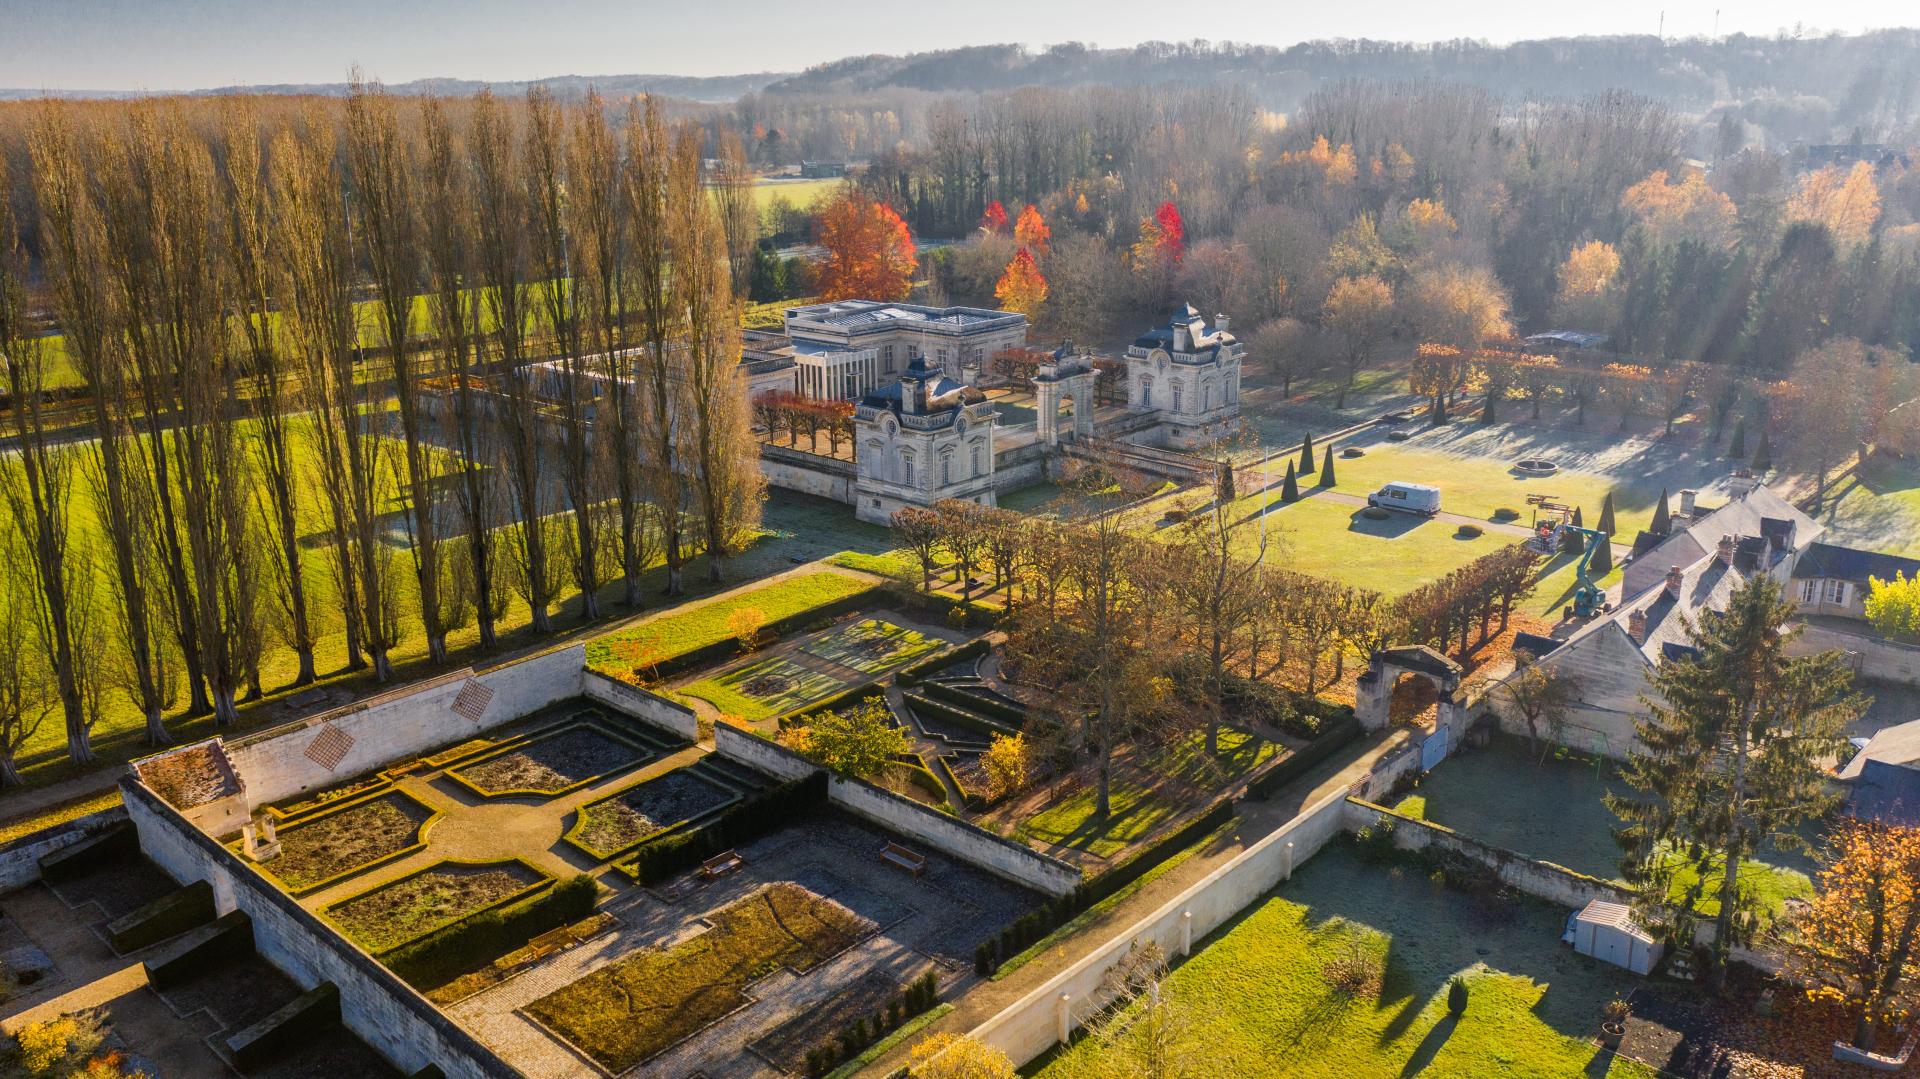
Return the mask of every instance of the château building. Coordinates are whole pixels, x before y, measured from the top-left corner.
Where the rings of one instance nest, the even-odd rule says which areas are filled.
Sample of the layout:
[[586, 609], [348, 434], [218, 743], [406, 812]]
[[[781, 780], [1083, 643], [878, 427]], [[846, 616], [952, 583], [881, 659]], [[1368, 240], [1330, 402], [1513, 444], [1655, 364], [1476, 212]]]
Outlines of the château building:
[[855, 408], [856, 445], [855, 506], [859, 520], [887, 524], [895, 512], [907, 506], [924, 507], [951, 497], [994, 506], [994, 408], [979, 391], [939, 371], [936, 360], [922, 354], [915, 357], [893, 382], [861, 397]]
[[1242, 349], [1225, 315], [1216, 315], [1212, 328], [1194, 307], [1184, 304], [1172, 313], [1166, 323], [1138, 337], [1126, 352], [1129, 410], [1153, 414], [1159, 423], [1161, 440], [1180, 449], [1203, 444], [1227, 435], [1238, 415]]

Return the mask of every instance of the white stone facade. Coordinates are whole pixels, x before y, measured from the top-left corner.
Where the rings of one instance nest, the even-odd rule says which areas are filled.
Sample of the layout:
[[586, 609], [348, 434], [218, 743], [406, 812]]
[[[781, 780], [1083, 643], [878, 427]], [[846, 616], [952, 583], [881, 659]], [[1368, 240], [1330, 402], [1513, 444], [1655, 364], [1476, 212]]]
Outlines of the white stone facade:
[[909, 366], [894, 383], [861, 399], [855, 410], [857, 472], [855, 477], [856, 513], [860, 520], [883, 524], [906, 506], [926, 507], [951, 497], [994, 506], [994, 407], [968, 387], [939, 373], [924, 355]]
[[1228, 329], [1229, 319], [1218, 315], [1212, 328], [1192, 305], [1184, 305], [1173, 312], [1166, 323], [1137, 338], [1126, 353], [1129, 409], [1156, 414], [1164, 440], [1174, 447], [1189, 447], [1208, 443], [1229, 433], [1238, 415], [1243, 347]]
[[937, 372], [950, 379], [974, 384], [994, 353], [1026, 345], [1027, 317], [1018, 313], [963, 307], [940, 307], [866, 300], [845, 300], [786, 309], [784, 320], [785, 335], [792, 343], [792, 356], [800, 368], [799, 391], [813, 396], [858, 400], [900, 374], [917, 359], [924, 357]]

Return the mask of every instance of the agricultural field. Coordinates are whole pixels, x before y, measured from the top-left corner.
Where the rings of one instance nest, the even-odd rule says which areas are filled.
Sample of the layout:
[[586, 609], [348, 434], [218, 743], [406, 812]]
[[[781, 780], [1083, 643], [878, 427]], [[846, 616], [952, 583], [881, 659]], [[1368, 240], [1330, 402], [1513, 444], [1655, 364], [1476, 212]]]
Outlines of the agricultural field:
[[755, 182], [752, 188], [756, 208], [762, 215], [766, 214], [776, 199], [784, 199], [798, 210], [806, 210], [818, 200], [831, 195], [845, 184], [841, 179], [776, 178], [764, 177]]
[[[1624, 971], [1572, 953], [1558, 943], [1565, 910], [1537, 901], [1460, 893], [1402, 867], [1367, 864], [1338, 840], [1303, 865], [1290, 880], [1207, 940], [1165, 980], [1161, 992], [1177, 1018], [1174, 1050], [1205, 1076], [1421, 1076], [1436, 1079], [1472, 1079], [1493, 1074], [1529, 1077], [1610, 1076], [1616, 1079], [1653, 1079], [1653, 1070], [1602, 1051], [1593, 1043], [1604, 1003], [1633, 989], [1638, 979]], [[1030, 1071], [1044, 1079], [1084, 1079], [1126, 1072], [1141, 1051], [1137, 1033], [1121, 1024], [1116, 1032], [1085, 1037]], [[1329, 985], [1330, 965], [1362, 964], [1378, 979], [1349, 994]], [[1448, 981], [1457, 974], [1468, 984], [1468, 1005], [1458, 1017], [1447, 1012]]]

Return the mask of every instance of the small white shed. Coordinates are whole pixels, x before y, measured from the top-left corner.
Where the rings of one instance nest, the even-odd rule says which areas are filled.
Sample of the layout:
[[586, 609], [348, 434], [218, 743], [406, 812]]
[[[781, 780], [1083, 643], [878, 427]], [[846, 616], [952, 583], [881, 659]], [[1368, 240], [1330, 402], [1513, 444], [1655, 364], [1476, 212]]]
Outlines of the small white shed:
[[1626, 904], [1594, 899], [1583, 909], [1570, 917], [1563, 940], [1571, 944], [1576, 952], [1618, 965], [1638, 974], [1647, 975], [1662, 955], [1664, 947], [1633, 920], [1631, 910]]

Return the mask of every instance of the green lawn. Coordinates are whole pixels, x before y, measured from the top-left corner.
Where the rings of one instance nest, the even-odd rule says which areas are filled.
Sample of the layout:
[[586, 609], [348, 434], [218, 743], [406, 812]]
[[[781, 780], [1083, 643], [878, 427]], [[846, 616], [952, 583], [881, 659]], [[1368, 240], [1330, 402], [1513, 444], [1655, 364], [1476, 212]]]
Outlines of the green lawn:
[[754, 183], [752, 190], [757, 211], [764, 215], [776, 198], [784, 199], [797, 209], [806, 210], [819, 199], [831, 195], [846, 183], [841, 179], [785, 179], [763, 178]]
[[[1630, 991], [1639, 980], [1624, 971], [1575, 954], [1558, 944], [1565, 909], [1529, 900], [1480, 900], [1433, 884], [1422, 875], [1362, 863], [1345, 843], [1336, 842], [1310, 860], [1285, 884], [1211, 937], [1167, 979], [1162, 995], [1185, 1013], [1180, 1051], [1193, 1067], [1189, 1074], [1211, 1076], [1385, 1077], [1418, 1075], [1432, 1079], [1605, 1076], [1651, 1079], [1653, 1071], [1630, 1061], [1607, 1058], [1592, 1042], [1604, 1002]], [[1047, 1079], [1083, 1079], [1129, 1073], [1135, 1058], [1124, 1032], [1113, 1042], [1089, 1036], [1030, 1070]], [[1322, 970], [1357, 950], [1384, 963], [1384, 981], [1377, 999], [1345, 999], [1327, 987]], [[1447, 1015], [1447, 981], [1457, 973], [1469, 983], [1469, 1005], [1458, 1019]]]
[[1152, 766], [1157, 772], [1174, 775], [1202, 788], [1214, 787], [1238, 779], [1285, 753], [1287, 747], [1240, 728], [1222, 725], [1217, 734], [1216, 752], [1211, 756], [1206, 753], [1204, 728], [1185, 733], [1158, 754]]
[[801, 645], [800, 652], [872, 675], [877, 675], [946, 646], [948, 641], [876, 619], [867, 619], [845, 625]]
[[783, 658], [774, 657], [675, 688], [676, 694], [704, 699], [724, 715], [734, 715], [751, 722], [771, 718], [837, 694], [848, 684], [831, 675], [807, 669]]
[[[1420, 790], [1424, 817], [1476, 839], [1604, 879], [1618, 879], [1620, 851], [1609, 830], [1620, 823], [1601, 801], [1606, 794], [1631, 794], [1612, 766], [1577, 757], [1553, 758], [1536, 765], [1523, 739], [1500, 736], [1486, 749], [1451, 757], [1424, 778]], [[1763, 861], [1746, 862], [1741, 875], [1769, 910], [1777, 912], [1787, 897], [1810, 895], [1811, 858], [1800, 851], [1768, 850]], [[1702, 904], [1703, 912], [1718, 913], [1717, 899]], [[1682, 894], [1688, 881], [1675, 880], [1674, 895]]]
[[[1364, 517], [1360, 508], [1321, 498], [1306, 498], [1288, 505], [1279, 504], [1277, 490], [1270, 496], [1252, 496], [1235, 503], [1237, 548], [1249, 560], [1259, 552], [1261, 505], [1268, 500], [1266, 562], [1274, 566], [1396, 595], [1436, 579], [1473, 560], [1509, 546], [1517, 537], [1489, 532], [1477, 537], [1461, 537], [1453, 524], [1398, 513], [1381, 522]], [[1169, 537], [1175, 530], [1163, 528], [1157, 535]]]
[[1920, 556], [1920, 466], [1875, 455], [1857, 475], [1835, 485], [1833, 497], [1823, 506], [1819, 519], [1829, 527], [1825, 540], [1913, 557]]
[[616, 676], [627, 676], [636, 664], [661, 663], [734, 637], [728, 621], [737, 610], [757, 609], [769, 623], [842, 600], [875, 587], [871, 582], [835, 573], [822, 571], [798, 575], [715, 602], [703, 604], [665, 617], [651, 619], [590, 641], [586, 648], [588, 666]]
[[1096, 797], [1094, 787], [1090, 785], [1052, 805], [1019, 826], [1023, 838], [1045, 844], [1063, 846], [1106, 858], [1117, 854], [1129, 844], [1170, 821], [1186, 808], [1162, 799], [1149, 789], [1116, 780], [1110, 788], [1110, 814], [1104, 821], [1095, 817]]

